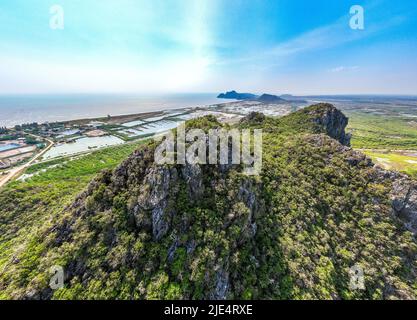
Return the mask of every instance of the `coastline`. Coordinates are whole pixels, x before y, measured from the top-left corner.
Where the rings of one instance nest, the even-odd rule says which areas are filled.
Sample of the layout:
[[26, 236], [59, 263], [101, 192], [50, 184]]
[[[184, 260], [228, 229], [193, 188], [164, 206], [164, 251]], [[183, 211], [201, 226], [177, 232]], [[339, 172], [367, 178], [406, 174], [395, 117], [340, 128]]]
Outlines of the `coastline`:
[[35, 122], [40, 123], [60, 123], [72, 121], [103, 119], [110, 115], [113, 117], [118, 117], [138, 115], [150, 113], [160, 113], [165, 111], [189, 108], [204, 107], [229, 102], [231, 100], [218, 99], [215, 94], [190, 94], [145, 96], [135, 95], [40, 95], [10, 96], [0, 96], [0, 127], [12, 128], [16, 125]]

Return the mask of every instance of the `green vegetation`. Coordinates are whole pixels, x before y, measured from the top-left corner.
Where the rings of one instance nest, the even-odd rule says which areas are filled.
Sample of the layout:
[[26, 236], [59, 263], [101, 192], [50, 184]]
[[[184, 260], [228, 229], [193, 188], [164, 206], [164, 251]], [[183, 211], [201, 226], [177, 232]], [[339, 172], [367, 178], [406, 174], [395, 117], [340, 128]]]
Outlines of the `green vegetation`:
[[[13, 279], [19, 284], [25, 283], [39, 259], [39, 255], [43, 247], [40, 237], [53, 225], [54, 221], [64, 208], [72, 202], [76, 195], [82, 191], [93, 177], [103, 169], [112, 169], [132, 152], [139, 144], [126, 144], [126, 145], [104, 149], [71, 161], [61, 159], [34, 165], [28, 169], [27, 173], [36, 175], [26, 181], [22, 182], [13, 182], [0, 191], [0, 298], [14, 297], [5, 294], [4, 283]], [[23, 259], [25, 262], [18, 266], [13, 263], [14, 259]]]
[[352, 143], [352, 147], [360, 149], [383, 149], [406, 150], [417, 150], [417, 123], [409, 118], [394, 116], [387, 114], [379, 115], [370, 113], [366, 113], [362, 111], [355, 111], [353, 112], [348, 112], [349, 120], [349, 124], [348, 131], [352, 132], [353, 136]]
[[365, 153], [372, 158], [374, 162], [385, 169], [399, 171], [408, 174], [408, 175], [417, 177], [417, 154], [412, 156], [405, 154], [390, 152], [382, 152], [370, 151], [366, 150]]
[[377, 164], [386, 169], [399, 171], [408, 174], [412, 176], [416, 176], [417, 166], [415, 162], [417, 157], [404, 154], [404, 150], [417, 151], [417, 122], [411, 118], [403, 117], [395, 113], [380, 114], [370, 113], [358, 110], [347, 113], [349, 117], [349, 124], [348, 131], [353, 132], [352, 145], [354, 148], [361, 149]]
[[39, 144], [42, 142], [40, 141], [39, 141], [33, 137], [31, 136], [26, 136], [25, 139], [25, 143], [30, 145], [34, 145]]
[[18, 138], [18, 135], [14, 135], [6, 134], [5, 135], [1, 135], [0, 137], [0, 141], [14, 140]]
[[[133, 149], [133, 145], [106, 150], [46, 170], [26, 182], [15, 182], [0, 193], [0, 298], [107, 299], [207, 299], [212, 298], [249, 299], [380, 299], [417, 297], [417, 245], [414, 237], [391, 212], [392, 181], [381, 177], [378, 170], [370, 166], [366, 158], [327, 136], [328, 131], [314, 119], [335, 110], [326, 104], [308, 108], [280, 119], [253, 116], [239, 124], [238, 128], [263, 128], [263, 168], [260, 176], [250, 177], [243, 174], [240, 165], [225, 167], [210, 165], [189, 168], [179, 165], [156, 166], [152, 161], [156, 142], [145, 143], [116, 170], [110, 170]], [[66, 273], [65, 286], [55, 292], [48, 288], [49, 268], [54, 265], [62, 265]], [[356, 265], [362, 266], [365, 276], [365, 290], [353, 290], [350, 286], [349, 269]], [[197, 127], [206, 130], [223, 126], [211, 116], [187, 122], [187, 128]], [[44, 170], [49, 165], [41, 164], [31, 170]], [[82, 188], [85, 192], [73, 200]]]

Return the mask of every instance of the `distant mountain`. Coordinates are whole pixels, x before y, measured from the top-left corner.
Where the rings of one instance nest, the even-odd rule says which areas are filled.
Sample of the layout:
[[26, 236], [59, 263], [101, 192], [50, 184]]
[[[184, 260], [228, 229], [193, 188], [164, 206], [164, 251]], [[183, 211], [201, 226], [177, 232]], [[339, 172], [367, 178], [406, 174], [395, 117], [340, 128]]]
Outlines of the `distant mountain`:
[[285, 100], [279, 97], [279, 96], [268, 94], [264, 94], [257, 98], [257, 101], [269, 103], [278, 103], [287, 102], [287, 100]]
[[234, 90], [229, 92], [218, 94], [217, 98], [225, 99], [244, 100], [250, 100], [257, 101], [265, 103], [284, 103], [288, 102], [307, 103], [307, 101], [301, 99], [301, 98], [286, 94], [280, 96], [269, 94], [264, 94], [260, 96], [250, 93], [239, 93]]
[[301, 97], [294, 96], [290, 94], [284, 94], [279, 97], [285, 100], [290, 102], [303, 103], [308, 103], [308, 101]]
[[217, 97], [217, 98], [226, 99], [245, 100], [250, 100], [255, 99], [259, 96], [249, 93], [239, 93], [233, 90], [228, 92], [219, 94]]

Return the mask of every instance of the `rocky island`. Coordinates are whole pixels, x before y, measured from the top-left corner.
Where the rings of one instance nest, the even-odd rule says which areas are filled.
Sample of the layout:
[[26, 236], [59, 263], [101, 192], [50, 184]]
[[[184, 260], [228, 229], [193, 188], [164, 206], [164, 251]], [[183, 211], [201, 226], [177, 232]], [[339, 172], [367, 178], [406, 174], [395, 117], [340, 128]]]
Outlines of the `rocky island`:
[[219, 94], [217, 98], [225, 99], [244, 100], [251, 101], [255, 101], [263, 103], [276, 104], [282, 104], [294, 102], [301, 103], [308, 103], [301, 98], [296, 97], [287, 94], [279, 96], [265, 93], [261, 95], [257, 95], [250, 93], [239, 93], [233, 90], [228, 92]]
[[256, 99], [257, 97], [256, 95], [249, 93], [237, 93], [235, 90], [220, 94], [216, 97], [218, 98], [225, 99], [244, 100]]

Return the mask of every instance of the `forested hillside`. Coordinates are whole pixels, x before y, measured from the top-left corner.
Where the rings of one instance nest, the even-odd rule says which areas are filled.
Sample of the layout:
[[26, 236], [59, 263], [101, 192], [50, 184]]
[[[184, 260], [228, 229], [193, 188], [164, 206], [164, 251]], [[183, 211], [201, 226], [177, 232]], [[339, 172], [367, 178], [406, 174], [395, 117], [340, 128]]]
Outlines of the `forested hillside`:
[[[153, 158], [156, 142], [151, 141], [141, 146], [114, 169], [110, 166], [95, 177], [88, 185], [82, 180], [80, 184], [84, 191], [75, 198], [75, 188], [68, 191], [61, 202], [55, 200], [51, 211], [51, 195], [43, 193], [35, 177], [25, 188], [37, 189], [32, 201], [27, 201], [27, 191], [21, 191], [22, 186], [17, 184], [0, 193], [1, 262], [0, 279], [0, 297], [19, 299], [366, 299], [417, 298], [417, 245], [415, 237], [417, 229], [417, 183], [404, 175], [387, 172], [374, 167], [370, 159], [349, 147], [350, 136], [344, 132], [349, 120], [330, 104], [318, 104], [278, 119], [252, 114], [241, 121], [236, 128], [263, 129], [263, 166], [259, 176], [246, 176], [241, 165], [156, 165]], [[65, 287], [55, 291], [49, 288], [50, 268], [55, 265], [63, 266], [65, 273]], [[188, 127], [207, 129], [225, 127], [212, 116], [186, 122]], [[350, 286], [350, 270], [354, 265], [363, 268], [365, 290], [356, 290]]]

